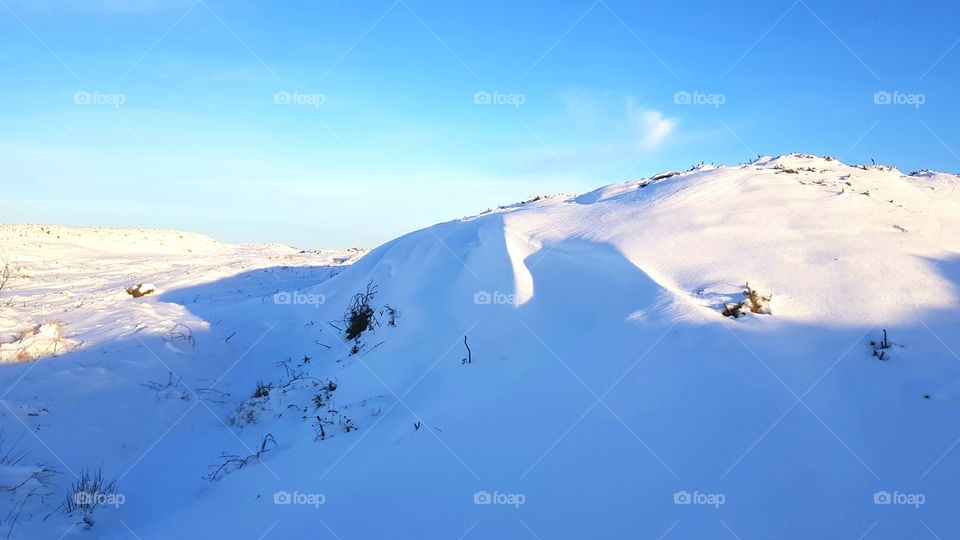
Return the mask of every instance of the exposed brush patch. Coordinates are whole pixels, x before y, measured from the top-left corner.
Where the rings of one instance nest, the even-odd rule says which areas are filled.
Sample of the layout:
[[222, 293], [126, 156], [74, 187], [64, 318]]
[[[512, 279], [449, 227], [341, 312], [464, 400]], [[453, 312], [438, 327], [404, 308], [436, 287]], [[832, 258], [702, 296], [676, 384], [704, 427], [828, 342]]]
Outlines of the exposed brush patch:
[[12, 270], [6, 255], [0, 253], [0, 292], [2, 292], [7, 285], [12, 276]]
[[[365, 290], [354, 295], [342, 319], [338, 321], [330, 322], [331, 326], [343, 332], [346, 341], [352, 341], [353, 345], [350, 349], [351, 356], [359, 353], [362, 348], [361, 337], [366, 331], [372, 331], [380, 324], [375, 310], [372, 303], [377, 294], [377, 286], [371, 281], [367, 285]], [[395, 325], [398, 312], [390, 308], [393, 312], [391, 319]]]
[[268, 433], [262, 439], [258, 450], [252, 454], [243, 457], [233, 454], [221, 454], [221, 463], [211, 466], [211, 472], [203, 478], [212, 482], [217, 480], [230, 473], [241, 469], [261, 460], [262, 456], [279, 445], [273, 435]]
[[883, 333], [883, 338], [879, 341], [872, 340], [870, 344], [873, 349], [873, 356], [882, 361], [886, 361], [890, 359], [893, 344], [889, 341], [887, 332], [884, 328]]
[[265, 398], [269, 397], [271, 391], [273, 387], [272, 383], [265, 383], [259, 380], [252, 395], [253, 399]]
[[371, 307], [371, 303], [376, 295], [377, 289], [373, 282], [369, 282], [365, 291], [354, 295], [350, 306], [346, 312], [343, 320], [346, 326], [345, 333], [345, 338], [349, 341], [353, 341], [358, 343], [363, 332], [374, 329], [379, 323], [376, 317], [375, 310]]
[[134, 286], [129, 287], [125, 289], [126, 293], [135, 298], [140, 298], [147, 295], [155, 293], [157, 289], [154, 285], [147, 283], [141, 283]]
[[92, 516], [95, 510], [101, 506], [118, 506], [124, 502], [124, 496], [118, 493], [116, 480], [107, 481], [103, 477], [102, 472], [99, 468], [94, 472], [85, 469], [80, 476], [70, 487], [67, 492], [67, 496], [63, 504], [64, 511], [70, 516], [81, 512], [83, 521], [86, 527], [92, 527], [94, 523]]
[[43, 464], [23, 464], [28, 453], [19, 451], [18, 446], [24, 435], [8, 445], [0, 428], [0, 507], [7, 507], [6, 511], [0, 514], [0, 531], [6, 530], [5, 537], [13, 537], [13, 531], [22, 522], [30, 521], [38, 512], [45, 511], [47, 499], [55, 494], [54, 479], [60, 472]]
[[772, 314], [770, 306], [772, 299], [772, 294], [764, 295], [753, 289], [747, 283], [743, 292], [744, 300], [736, 303], [726, 303], [721, 311], [723, 315], [729, 317], [737, 318], [748, 313], [759, 314]]
[[36, 325], [20, 331], [11, 343], [0, 343], [0, 362], [22, 362], [35, 360], [47, 356], [54, 356], [66, 352], [75, 346], [75, 342], [63, 336], [63, 323], [59, 321], [54, 321]]

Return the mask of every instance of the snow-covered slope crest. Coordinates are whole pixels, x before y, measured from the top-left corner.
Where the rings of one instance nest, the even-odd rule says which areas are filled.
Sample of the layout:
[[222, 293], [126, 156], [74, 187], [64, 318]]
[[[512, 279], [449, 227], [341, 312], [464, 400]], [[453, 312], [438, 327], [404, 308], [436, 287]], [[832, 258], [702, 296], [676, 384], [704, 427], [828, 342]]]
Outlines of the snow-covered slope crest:
[[[732, 167], [705, 166], [613, 185], [576, 197], [551, 197], [429, 227], [394, 240], [341, 268], [276, 270], [287, 278], [276, 285], [265, 270], [236, 273], [251, 255], [172, 258], [156, 276], [145, 271], [164, 257], [117, 257], [128, 273], [97, 273], [99, 289], [119, 295], [79, 318], [64, 314], [62, 330], [98, 338], [54, 359], [0, 366], [0, 424], [27, 457], [0, 474], [56, 493], [45, 499], [7, 491], [7, 500], [26, 508], [11, 526], [15, 538], [78, 537], [385, 538], [911, 538], [960, 536], [959, 496], [953, 479], [960, 475], [960, 361], [960, 203], [957, 176], [926, 172], [911, 176], [886, 167], [854, 167], [826, 158], [792, 154]], [[52, 263], [37, 264], [15, 281], [5, 316], [36, 320], [69, 303], [56, 296], [86, 272], [84, 262], [56, 272]], [[100, 467], [122, 497], [91, 512], [93, 525], [83, 522], [84, 511], [54, 513], [64, 491], [82, 472]], [[761, 296], [771, 296], [768, 314], [724, 317], [724, 305], [743, 301], [747, 284]], [[142, 278], [161, 291], [135, 300], [121, 290]], [[373, 317], [352, 325], [350, 312]]]
[[[628, 272], [642, 272], [656, 283], [663, 298], [680, 307], [670, 310], [671, 316], [711, 321], [719, 304], [739, 296], [748, 281], [753, 288], [774, 293], [778, 320], [811, 323], [855, 324], [915, 320], [919, 313], [954, 307], [958, 292], [937, 261], [950, 261], [960, 250], [960, 199], [956, 193], [960, 177], [926, 172], [911, 177], [883, 166], [848, 166], [834, 159], [803, 155], [763, 157], [738, 167], [701, 166], [682, 173], [669, 173], [604, 187], [578, 197], [550, 198], [423, 230], [381, 249], [393, 273], [403, 280], [396, 255], [433, 249], [435, 275], [425, 281], [461, 279], [467, 290], [488, 285], [525, 303], [537, 295], [537, 285], [529, 275], [540, 259], [563, 253], [585, 258], [612, 253], [630, 263]], [[376, 251], [362, 266], [374, 274], [381, 255]], [[426, 265], [422, 254], [407, 261], [419, 269]], [[453, 264], [452, 273], [444, 275], [441, 269]], [[512, 283], [501, 280], [512, 274]]]

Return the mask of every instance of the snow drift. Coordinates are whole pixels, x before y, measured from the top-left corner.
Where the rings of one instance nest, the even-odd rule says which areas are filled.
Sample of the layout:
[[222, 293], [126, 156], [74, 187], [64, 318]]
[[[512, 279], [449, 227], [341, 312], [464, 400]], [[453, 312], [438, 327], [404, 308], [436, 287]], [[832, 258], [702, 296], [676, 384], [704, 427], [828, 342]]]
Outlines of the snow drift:
[[[960, 455], [952, 453], [960, 436], [960, 307], [960, 203], [957, 176], [927, 172], [906, 175], [886, 167], [850, 167], [830, 158], [790, 155], [732, 167], [708, 166], [605, 187], [585, 195], [549, 197], [418, 230], [369, 252], [300, 253], [277, 246], [226, 246], [194, 239], [191, 250], [101, 252], [94, 242], [34, 240], [7, 249], [25, 268], [0, 300], [11, 299], [0, 316], [13, 323], [56, 316], [77, 346], [59, 357], [3, 367], [0, 416], [6, 438], [18, 438], [29, 465], [53, 465], [62, 491], [85, 470], [101, 468], [125, 502], [101, 505], [86, 524], [80, 512], [57, 512], [59, 492], [38, 503], [18, 489], [8, 490], [10, 504], [33, 509], [5, 522], [16, 537], [100, 535], [153, 537], [508, 538], [704, 538], [915, 537], [960, 534], [952, 478], [960, 472]], [[771, 299], [766, 314], [724, 317], [723, 306], [742, 299], [747, 283]], [[53, 268], [49, 260], [78, 258], [122, 266], [123, 272], [89, 274], [82, 264]], [[161, 292], [134, 300], [122, 290], [145, 281]], [[349, 342], [343, 330], [357, 321], [365, 331]], [[70, 301], [37, 298], [62, 292]]]

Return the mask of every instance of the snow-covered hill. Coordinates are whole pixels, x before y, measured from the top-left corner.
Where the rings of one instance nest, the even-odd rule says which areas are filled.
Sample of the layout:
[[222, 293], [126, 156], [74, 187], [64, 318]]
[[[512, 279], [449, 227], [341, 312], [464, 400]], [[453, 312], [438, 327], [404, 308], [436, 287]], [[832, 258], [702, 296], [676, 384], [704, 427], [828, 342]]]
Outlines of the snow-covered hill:
[[[15, 274], [0, 295], [0, 337], [9, 363], [0, 369], [0, 486], [20, 486], [0, 496], [0, 515], [13, 537], [192, 538], [919, 538], [960, 536], [959, 496], [951, 481], [960, 471], [960, 264], [960, 177], [929, 172], [908, 175], [886, 167], [851, 167], [831, 159], [791, 154], [735, 167], [703, 167], [605, 187], [577, 197], [549, 197], [416, 231], [373, 250], [302, 253], [280, 246], [227, 246], [187, 233], [24, 226], [0, 227], [0, 240]], [[118, 485], [94, 512], [55, 512], [78, 475], [99, 469]], [[772, 295], [768, 314], [722, 315], [742, 300], [748, 283], [760, 295]], [[58, 344], [54, 352], [37, 346], [22, 356], [23, 338]], [[143, 283], [157, 291], [136, 299], [124, 290]]]

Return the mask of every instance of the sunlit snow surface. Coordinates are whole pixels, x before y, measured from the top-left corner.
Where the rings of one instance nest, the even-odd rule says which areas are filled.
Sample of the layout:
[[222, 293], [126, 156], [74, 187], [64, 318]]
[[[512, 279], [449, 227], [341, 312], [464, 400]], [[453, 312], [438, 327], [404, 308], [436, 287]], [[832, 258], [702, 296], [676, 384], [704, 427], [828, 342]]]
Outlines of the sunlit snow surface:
[[[835, 160], [792, 155], [731, 167], [704, 166], [680, 174], [611, 185], [585, 195], [548, 197], [413, 232], [371, 251], [337, 250], [304, 253], [281, 245], [222, 245], [200, 235], [167, 231], [12, 225], [0, 227], [0, 243], [16, 272], [0, 296], [0, 351], [16, 350], [20, 339], [47, 339], [23, 355], [4, 352], [0, 375], [0, 415], [5, 451], [15, 442], [19, 463], [0, 466], [0, 486], [24, 485], [0, 494], [0, 517], [13, 538], [654, 538], [945, 538], [960, 535], [956, 479], [960, 473], [960, 404], [960, 177], [845, 165]], [[99, 468], [118, 483], [117, 495], [88, 515], [57, 512], [77, 474]], [[356, 343], [344, 341], [344, 311], [372, 282], [377, 325]], [[771, 315], [721, 316], [723, 304], [741, 300], [746, 283], [772, 298]], [[154, 293], [135, 299], [125, 289], [145, 282], [157, 288]], [[225, 454], [251, 459], [218, 475]], [[885, 330], [892, 345], [880, 361], [873, 353]], [[253, 398], [258, 382], [270, 388], [268, 396]], [[43, 466], [59, 473], [35, 478]]]

